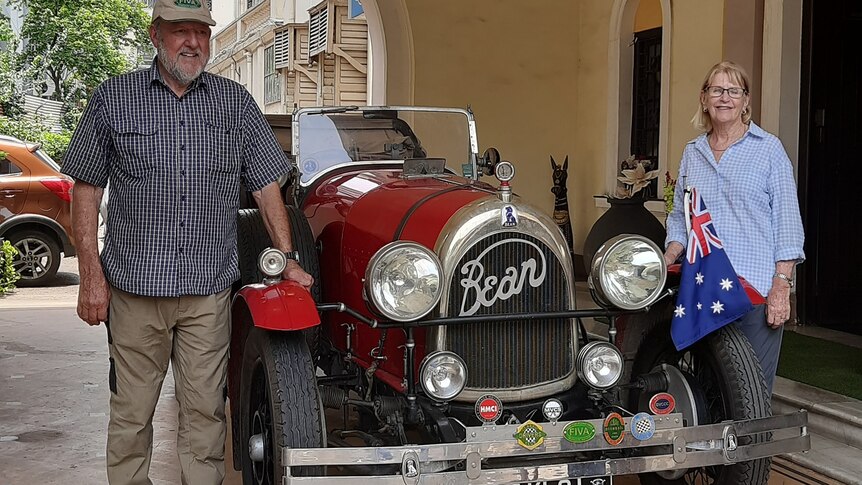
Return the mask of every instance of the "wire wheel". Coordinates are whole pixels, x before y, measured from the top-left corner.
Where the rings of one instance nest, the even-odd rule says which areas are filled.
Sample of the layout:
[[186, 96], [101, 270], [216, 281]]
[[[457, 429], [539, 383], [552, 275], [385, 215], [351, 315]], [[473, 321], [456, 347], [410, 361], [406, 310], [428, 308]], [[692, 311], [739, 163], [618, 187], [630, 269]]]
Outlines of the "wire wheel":
[[[645, 374], [669, 365], [680, 372], [671, 372], [671, 386], [676, 384], [687, 389], [687, 395], [675, 395], [678, 410], [686, 415], [687, 425], [716, 423], [726, 420], [741, 420], [769, 416], [771, 411], [760, 366], [748, 341], [739, 329], [732, 323], [714, 332], [689, 348], [677, 352], [670, 338], [668, 323], [659, 323], [643, 339], [634, 364], [633, 375]], [[641, 475], [641, 484], [735, 485], [739, 484], [766, 485], [771, 461], [767, 458], [730, 465], [694, 468], [683, 471], [672, 471]], [[650, 396], [634, 394], [634, 406], [641, 411], [647, 411]], [[766, 433], [749, 437], [740, 437], [740, 445], [767, 440]]]

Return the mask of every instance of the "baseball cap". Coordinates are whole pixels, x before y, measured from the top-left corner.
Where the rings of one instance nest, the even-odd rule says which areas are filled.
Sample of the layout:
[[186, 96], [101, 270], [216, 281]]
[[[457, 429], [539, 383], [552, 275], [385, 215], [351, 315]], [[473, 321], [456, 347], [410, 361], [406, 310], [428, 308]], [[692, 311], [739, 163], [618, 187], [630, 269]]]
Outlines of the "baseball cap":
[[193, 21], [203, 23], [212, 26], [216, 25], [207, 4], [207, 0], [157, 0], [153, 8], [152, 20], [159, 18], [172, 22], [179, 21]]

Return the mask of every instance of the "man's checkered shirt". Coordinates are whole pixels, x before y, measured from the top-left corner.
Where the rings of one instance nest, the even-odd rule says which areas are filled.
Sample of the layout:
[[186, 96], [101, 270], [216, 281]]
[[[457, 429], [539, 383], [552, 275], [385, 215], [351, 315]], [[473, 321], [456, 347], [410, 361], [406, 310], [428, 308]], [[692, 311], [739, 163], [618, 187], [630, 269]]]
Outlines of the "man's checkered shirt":
[[804, 236], [791, 163], [779, 139], [751, 122], [746, 134], [727, 149], [720, 161], [716, 163], [705, 134], [689, 142], [684, 148], [674, 200], [674, 211], [668, 216], [666, 245], [675, 240], [686, 247], [687, 237], [683, 209], [683, 190], [686, 185], [697, 189], [710, 213], [718, 235], [736, 272], [750, 283], [765, 297], [770, 292], [776, 261], [804, 261]]
[[241, 178], [249, 190], [257, 191], [291, 170], [291, 166], [252, 97], [240, 84], [205, 72], [178, 98], [164, 83], [154, 60], [151, 68], [110, 79], [97, 88], [75, 132], [63, 164], [63, 172], [80, 181], [100, 187], [110, 183], [106, 240], [101, 257], [107, 280], [117, 288], [137, 295], [166, 297], [213, 294], [229, 287], [238, 277], [236, 220], [239, 201]]

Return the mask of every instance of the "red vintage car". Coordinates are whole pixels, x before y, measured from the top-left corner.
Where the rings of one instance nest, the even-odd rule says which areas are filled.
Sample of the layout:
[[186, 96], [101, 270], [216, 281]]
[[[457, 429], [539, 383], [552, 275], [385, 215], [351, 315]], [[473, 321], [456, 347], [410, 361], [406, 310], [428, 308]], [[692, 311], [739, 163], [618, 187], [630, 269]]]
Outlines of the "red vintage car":
[[[571, 253], [557, 224], [543, 211], [523, 202], [513, 192], [514, 167], [491, 148], [480, 157], [474, 118], [470, 110], [404, 107], [340, 107], [297, 110], [292, 116], [270, 117], [272, 128], [300, 170], [284, 182], [296, 254], [272, 250], [259, 212], [250, 208], [239, 213], [241, 287], [234, 296], [229, 382], [234, 461], [246, 484], [310, 483], [451, 484], [520, 483], [611, 484], [615, 475], [640, 473], [642, 483], [766, 484], [772, 454], [809, 449], [805, 412], [772, 417], [759, 366], [743, 334], [729, 325], [681, 352], [673, 347], [668, 330], [678, 276], [666, 268], [659, 248], [644, 237], [623, 234], [604, 243], [591, 263], [589, 285], [598, 308], [578, 309]], [[278, 277], [291, 256], [316, 278], [311, 292]], [[602, 336], [587, 333], [583, 319], [600, 319], [608, 324]]]

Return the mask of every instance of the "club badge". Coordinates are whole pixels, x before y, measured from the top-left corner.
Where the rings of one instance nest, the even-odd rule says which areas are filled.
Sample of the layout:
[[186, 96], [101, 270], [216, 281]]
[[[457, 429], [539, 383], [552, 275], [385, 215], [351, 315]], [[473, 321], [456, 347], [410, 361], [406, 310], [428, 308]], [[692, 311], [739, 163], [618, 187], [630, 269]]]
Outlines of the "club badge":
[[630, 423], [630, 432], [637, 440], [642, 441], [648, 440], [654, 436], [656, 429], [655, 421], [652, 416], [646, 413], [637, 413], [632, 419]]
[[551, 398], [544, 402], [542, 409], [543, 414], [545, 418], [553, 424], [557, 424], [556, 423], [562, 415], [563, 409], [562, 403], [557, 399]]
[[588, 422], [578, 421], [567, 424], [563, 431], [564, 438], [568, 441], [576, 444], [589, 442], [596, 436], [596, 430], [594, 425]]
[[620, 444], [622, 442], [625, 435], [625, 422], [621, 415], [617, 413], [611, 413], [604, 419], [603, 432], [605, 438], [608, 443], [615, 446]]
[[649, 408], [652, 413], [658, 415], [664, 415], [669, 414], [675, 410], [675, 400], [671, 394], [664, 392], [653, 395], [649, 402]]
[[500, 399], [490, 393], [481, 397], [476, 401], [475, 408], [475, 413], [479, 420], [486, 424], [486, 425], [495, 423], [499, 419], [502, 414], [502, 403]]
[[513, 436], [521, 446], [528, 450], [533, 450], [542, 444], [547, 435], [539, 424], [532, 421], [533, 420], [529, 420], [519, 426]]

